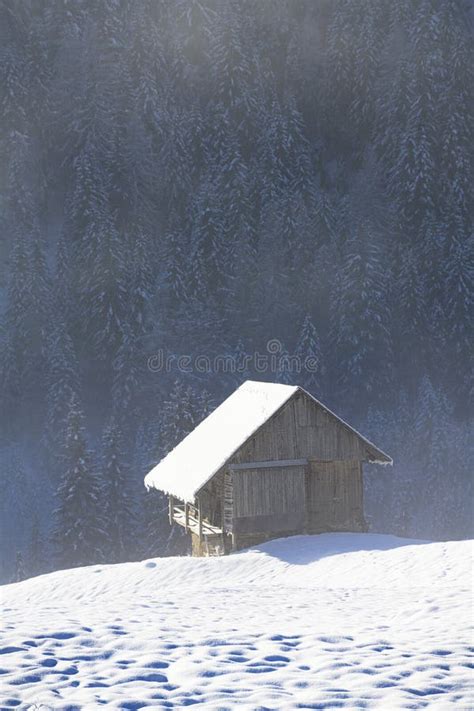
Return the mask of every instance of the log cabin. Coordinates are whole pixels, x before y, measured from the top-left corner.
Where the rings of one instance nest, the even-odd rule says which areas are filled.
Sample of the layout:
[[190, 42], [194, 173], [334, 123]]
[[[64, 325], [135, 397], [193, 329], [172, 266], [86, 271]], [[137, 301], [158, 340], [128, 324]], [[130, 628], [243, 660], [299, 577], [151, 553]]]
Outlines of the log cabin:
[[392, 459], [301, 387], [263, 382], [246, 381], [175, 447], [145, 478], [145, 486], [165, 493], [169, 498], [169, 521], [184, 527], [191, 536], [192, 554], [196, 556], [219, 555], [257, 544], [270, 539], [305, 533], [310, 534], [333, 531], [366, 531], [363, 503], [363, 463], [392, 464]]

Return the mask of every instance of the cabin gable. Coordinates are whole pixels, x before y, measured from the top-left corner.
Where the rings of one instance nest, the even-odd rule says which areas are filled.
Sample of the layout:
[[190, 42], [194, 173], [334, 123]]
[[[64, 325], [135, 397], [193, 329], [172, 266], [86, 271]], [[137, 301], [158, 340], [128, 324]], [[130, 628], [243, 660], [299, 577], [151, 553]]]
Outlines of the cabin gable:
[[369, 461], [377, 456], [377, 451], [348, 426], [300, 388], [288, 401], [243, 444], [230, 460], [230, 464], [251, 461], [284, 460], [309, 458], [324, 461], [340, 460]]

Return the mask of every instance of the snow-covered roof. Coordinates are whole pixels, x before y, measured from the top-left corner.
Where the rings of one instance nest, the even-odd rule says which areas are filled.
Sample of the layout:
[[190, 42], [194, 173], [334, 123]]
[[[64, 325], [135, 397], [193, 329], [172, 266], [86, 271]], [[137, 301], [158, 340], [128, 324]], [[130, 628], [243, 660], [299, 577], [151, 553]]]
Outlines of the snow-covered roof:
[[254, 433], [298, 390], [297, 386], [250, 381], [246, 381], [173, 449], [145, 478], [145, 487], [158, 489], [184, 501], [193, 502], [196, 494], [250, 436]]
[[145, 485], [148, 489], [154, 488], [187, 502], [194, 502], [196, 494], [221, 468], [250, 437], [298, 391], [302, 391], [316, 403], [367, 444], [371, 452], [370, 461], [378, 463], [392, 463], [392, 459], [300, 387], [281, 384], [253, 381], [248, 380], [233, 393], [156, 465], [145, 477]]

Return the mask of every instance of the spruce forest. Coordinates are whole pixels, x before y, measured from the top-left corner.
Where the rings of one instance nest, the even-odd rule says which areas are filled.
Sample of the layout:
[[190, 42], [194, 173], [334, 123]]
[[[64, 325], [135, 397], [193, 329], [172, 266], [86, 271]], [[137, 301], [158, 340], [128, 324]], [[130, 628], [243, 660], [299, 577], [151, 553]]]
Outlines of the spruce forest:
[[[371, 531], [440, 540], [472, 536], [473, 279], [474, 275], [473, 115], [474, 55], [472, 3], [464, 0], [4, 0], [0, 4], [0, 140], [1, 436], [0, 507], [1, 583], [65, 567], [187, 552], [184, 537], [169, 527], [166, 500], [142, 486], [145, 473], [236, 387], [248, 378], [300, 384], [392, 455], [394, 467], [367, 469], [365, 503]], [[254, 354], [273, 355], [263, 372]], [[313, 367], [294, 368], [297, 358]]]

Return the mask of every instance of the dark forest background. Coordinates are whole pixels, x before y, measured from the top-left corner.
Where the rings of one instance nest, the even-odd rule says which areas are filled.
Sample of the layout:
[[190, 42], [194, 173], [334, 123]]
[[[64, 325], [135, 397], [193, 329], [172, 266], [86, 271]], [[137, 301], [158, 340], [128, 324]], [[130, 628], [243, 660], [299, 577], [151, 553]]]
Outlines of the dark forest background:
[[[183, 537], [170, 531], [161, 496], [144, 492], [143, 476], [158, 459], [246, 377], [301, 384], [393, 456], [394, 467], [367, 469], [365, 498], [371, 530], [438, 539], [472, 536], [472, 462], [473, 238], [473, 42], [470, 4], [461, 0], [26, 0], [0, 2], [1, 135], [0, 140], [0, 285], [2, 290], [0, 492], [2, 582], [57, 568], [106, 560], [111, 562], [185, 551]], [[235, 357], [235, 372], [182, 372], [148, 367], [162, 353]], [[267, 353], [269, 340], [278, 339], [282, 355], [317, 358], [318, 368], [295, 373], [285, 356], [266, 374], [241, 366], [244, 354]]]

